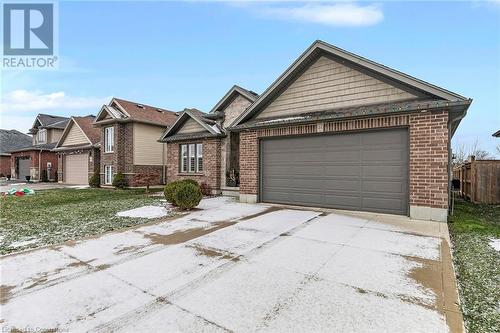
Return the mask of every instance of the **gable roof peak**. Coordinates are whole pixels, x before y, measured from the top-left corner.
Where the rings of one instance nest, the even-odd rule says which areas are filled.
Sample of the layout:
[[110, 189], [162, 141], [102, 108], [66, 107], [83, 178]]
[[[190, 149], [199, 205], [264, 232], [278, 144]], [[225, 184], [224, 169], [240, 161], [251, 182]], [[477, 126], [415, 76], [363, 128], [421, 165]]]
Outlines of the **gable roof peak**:
[[248, 100], [253, 103], [258, 97], [259, 95], [256, 93], [250, 90], [248, 90], [240, 86], [235, 84], [229, 89], [226, 93], [215, 105], [210, 112], [212, 112], [219, 111], [225, 107], [232, 101], [233, 97], [235, 94], [239, 94]]
[[443, 100], [452, 102], [459, 101], [467, 101], [468, 99], [460, 95], [447, 90], [388, 67], [340, 48], [321, 40], [315, 40], [254, 102], [247, 110], [237, 117], [230, 127], [235, 126], [249, 119], [274, 98], [278, 95], [280, 90], [287, 86], [296, 76], [300, 75], [301, 71], [321, 56], [326, 55], [343, 61], [393, 81], [416, 91], [420, 91], [425, 94], [430, 95]]

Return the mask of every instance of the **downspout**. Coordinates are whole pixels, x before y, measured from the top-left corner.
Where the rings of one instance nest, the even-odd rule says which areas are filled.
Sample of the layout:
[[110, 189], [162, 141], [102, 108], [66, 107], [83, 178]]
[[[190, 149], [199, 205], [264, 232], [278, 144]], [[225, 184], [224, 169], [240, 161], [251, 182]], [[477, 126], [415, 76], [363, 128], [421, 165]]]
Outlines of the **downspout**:
[[165, 143], [162, 143], [162, 184], [165, 184], [165, 171], [166, 167], [165, 162]]
[[41, 161], [42, 149], [40, 149], [39, 156], [39, 165], [38, 176], [38, 180], [40, 183], [41, 171]]

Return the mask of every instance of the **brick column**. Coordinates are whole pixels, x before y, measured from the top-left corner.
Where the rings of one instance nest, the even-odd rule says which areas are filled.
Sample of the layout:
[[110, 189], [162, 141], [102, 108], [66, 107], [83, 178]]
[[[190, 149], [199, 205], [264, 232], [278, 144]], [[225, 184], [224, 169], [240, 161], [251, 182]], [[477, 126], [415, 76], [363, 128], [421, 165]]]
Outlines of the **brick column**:
[[240, 132], [240, 201], [245, 202], [252, 203], [257, 201], [259, 177], [259, 147], [257, 133], [256, 131]]
[[448, 114], [445, 110], [438, 112], [427, 112], [411, 115], [409, 120], [410, 152], [410, 216], [414, 218], [429, 220], [446, 221], [447, 217], [448, 201]]

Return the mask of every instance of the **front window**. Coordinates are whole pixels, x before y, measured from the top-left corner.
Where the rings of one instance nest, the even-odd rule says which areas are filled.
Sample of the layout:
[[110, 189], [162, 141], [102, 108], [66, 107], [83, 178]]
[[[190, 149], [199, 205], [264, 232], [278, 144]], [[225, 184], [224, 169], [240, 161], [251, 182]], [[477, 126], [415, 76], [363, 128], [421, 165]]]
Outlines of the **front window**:
[[196, 164], [197, 172], [202, 172], [203, 170], [203, 148], [202, 144], [196, 144], [196, 158], [197, 162]]
[[113, 152], [114, 150], [114, 127], [107, 127], [103, 130], [105, 131], [104, 140], [105, 152]]
[[180, 163], [181, 161], [180, 171], [186, 173], [184, 172], [188, 172], [188, 158], [187, 145], [181, 145], [181, 154]]
[[112, 184], [113, 174], [113, 169], [111, 165], [106, 165], [105, 168], [105, 184]]
[[47, 137], [47, 130], [45, 129], [40, 129], [37, 134], [38, 138], [37, 139], [38, 143], [46, 143]]
[[179, 168], [180, 172], [185, 173], [196, 173], [203, 172], [203, 147], [201, 143], [195, 144], [180, 144], [180, 151]]

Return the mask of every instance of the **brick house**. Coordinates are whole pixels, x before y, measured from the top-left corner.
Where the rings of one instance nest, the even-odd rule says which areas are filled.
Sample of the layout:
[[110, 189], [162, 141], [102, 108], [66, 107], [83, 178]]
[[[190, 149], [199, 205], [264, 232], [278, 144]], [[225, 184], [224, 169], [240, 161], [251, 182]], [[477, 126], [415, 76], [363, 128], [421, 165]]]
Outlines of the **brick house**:
[[69, 118], [44, 114], [39, 114], [36, 118], [29, 132], [32, 136], [32, 143], [29, 147], [19, 148], [11, 151], [11, 172], [12, 178], [24, 180], [29, 176], [32, 181], [40, 181], [42, 178], [42, 174], [45, 170], [49, 181], [56, 180], [57, 175], [58, 161], [56, 153], [51, 151], [55, 147], [61, 136], [69, 120]]
[[226, 130], [227, 126], [256, 100], [258, 94], [234, 85], [213, 108], [210, 113], [204, 113], [195, 109], [185, 109], [180, 115], [178, 119], [159, 140], [167, 143], [167, 181], [190, 178], [210, 186], [214, 194], [237, 194], [237, 182], [230, 183], [230, 177], [239, 175], [239, 133], [231, 133]]
[[316, 41], [247, 109], [230, 125], [229, 131], [239, 133], [240, 200], [244, 202], [266, 202], [356, 210], [405, 215], [418, 219], [446, 221], [449, 203], [450, 141], [471, 103], [469, 99], [320, 41]]
[[58, 181], [62, 183], [75, 184], [88, 184], [89, 178], [96, 172], [100, 172], [100, 152], [101, 130], [93, 126], [95, 116], [90, 115], [83, 117], [72, 117], [64, 130], [60, 139], [53, 150], [58, 155]]
[[11, 151], [14, 150], [27, 147], [32, 145], [32, 138], [28, 135], [23, 133], [16, 130], [10, 130], [0, 129], [0, 173], [1, 177], [5, 177], [11, 174]]
[[92, 124], [101, 131], [100, 168], [101, 185], [110, 185], [117, 172], [123, 173], [129, 185], [134, 186], [134, 174], [154, 174], [158, 176], [157, 184], [165, 184], [166, 168], [166, 145], [157, 141], [165, 130], [177, 120], [177, 113], [156, 107], [116, 98], [113, 98], [108, 105], [103, 106]]

